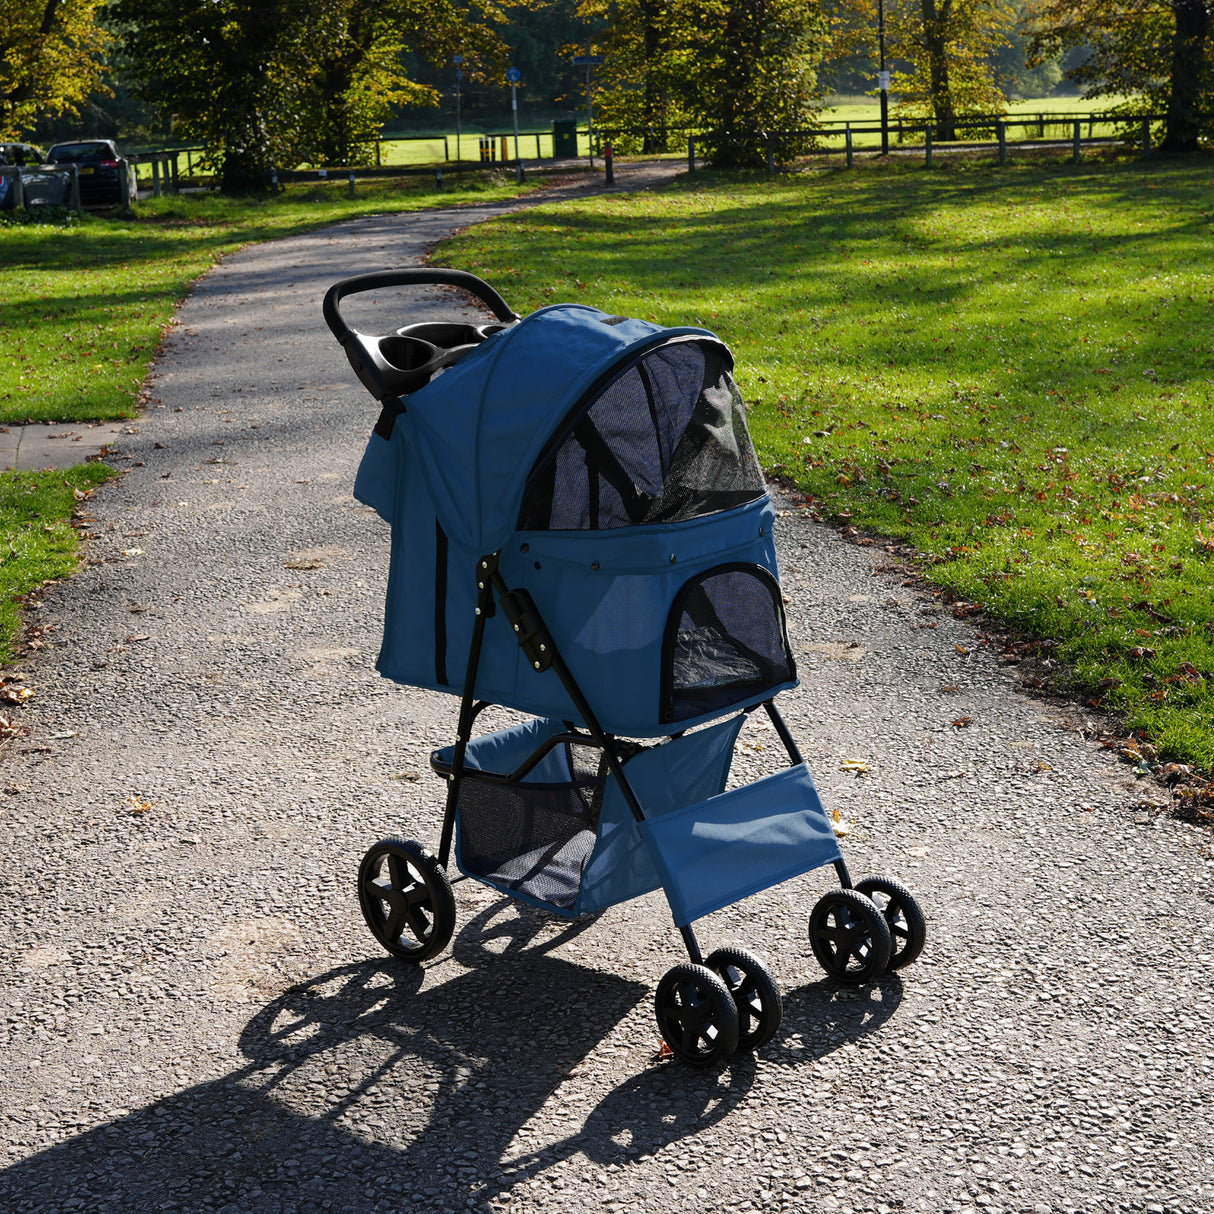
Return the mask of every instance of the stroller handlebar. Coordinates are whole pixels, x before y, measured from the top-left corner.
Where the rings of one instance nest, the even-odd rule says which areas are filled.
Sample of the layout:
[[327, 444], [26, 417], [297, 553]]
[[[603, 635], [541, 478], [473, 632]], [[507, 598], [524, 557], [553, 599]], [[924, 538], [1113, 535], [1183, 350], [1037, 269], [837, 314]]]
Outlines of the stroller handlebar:
[[[343, 348], [358, 378], [376, 400], [407, 395], [428, 383], [433, 376], [453, 364], [493, 333], [513, 324], [520, 319], [491, 286], [470, 273], [453, 269], [421, 267], [369, 273], [339, 281], [327, 291], [322, 304], [323, 318]], [[489, 308], [498, 320], [495, 324], [424, 322], [409, 325], [382, 336], [365, 335], [350, 327], [341, 313], [340, 301], [355, 294], [401, 286], [424, 286], [447, 285], [463, 289]]]
[[322, 308], [324, 318], [337, 340], [344, 345], [353, 331], [342, 316], [339, 305], [342, 300], [353, 295], [398, 286], [449, 285], [464, 289], [485, 304], [501, 322], [511, 323], [519, 319], [494, 288], [474, 275], [456, 269], [419, 267], [376, 272], [356, 276], [340, 281], [330, 288], [324, 298]]

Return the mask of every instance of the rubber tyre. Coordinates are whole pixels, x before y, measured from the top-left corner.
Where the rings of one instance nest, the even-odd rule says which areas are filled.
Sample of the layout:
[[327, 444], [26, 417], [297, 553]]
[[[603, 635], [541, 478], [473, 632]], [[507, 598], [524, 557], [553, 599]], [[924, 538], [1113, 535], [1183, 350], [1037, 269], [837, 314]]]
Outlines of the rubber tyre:
[[388, 838], [377, 843], [368, 850], [361, 864], [358, 877], [358, 896], [363, 915], [372, 933], [388, 952], [407, 961], [419, 963], [435, 957], [447, 946], [454, 932], [456, 920], [455, 899], [446, 873], [434, 855], [416, 841]]
[[867, 877], [855, 884], [855, 889], [870, 898], [882, 913], [890, 929], [892, 941], [892, 953], [886, 970], [895, 971], [913, 963], [921, 953], [926, 941], [926, 921], [922, 910], [910, 890], [897, 879], [883, 876]]
[[739, 1025], [737, 1007], [733, 997], [720, 976], [704, 965], [684, 963], [671, 968], [660, 981], [655, 996], [655, 1011], [661, 1036], [676, 1057], [694, 1067], [708, 1067], [720, 1064], [733, 1054], [738, 1044]]
[[815, 906], [809, 918], [809, 936], [812, 949], [827, 975], [842, 983], [856, 986], [875, 979], [886, 971], [892, 950], [892, 942], [889, 927], [882, 913], [868, 897], [854, 889], [838, 889], [825, 894]]
[[779, 988], [764, 962], [748, 950], [733, 946], [726, 946], [713, 951], [704, 964], [722, 978], [736, 1005], [739, 1022], [738, 1051], [753, 1051], [769, 1043], [781, 1025], [783, 1010]]

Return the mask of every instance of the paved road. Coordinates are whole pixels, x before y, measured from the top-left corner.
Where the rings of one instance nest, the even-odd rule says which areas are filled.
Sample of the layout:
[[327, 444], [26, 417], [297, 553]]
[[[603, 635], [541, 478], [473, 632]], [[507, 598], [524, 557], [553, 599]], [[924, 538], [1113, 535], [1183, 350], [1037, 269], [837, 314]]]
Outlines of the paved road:
[[[818, 872], [713, 915], [700, 930], [705, 944], [746, 944], [768, 957], [786, 995], [785, 1025], [770, 1046], [713, 1074], [657, 1063], [651, 990], [681, 950], [660, 897], [642, 899], [570, 928], [463, 883], [452, 953], [419, 971], [382, 956], [361, 923], [352, 886], [361, 851], [389, 832], [436, 839], [442, 795], [426, 755], [454, 735], [455, 702], [387, 685], [373, 671], [389, 548], [385, 528], [349, 494], [374, 411], [320, 322], [319, 298], [338, 276], [412, 262], [449, 228], [494, 212], [482, 209], [367, 219], [235, 254], [197, 286], [154, 369], [149, 408], [113, 457], [128, 474], [95, 494], [88, 567], [44, 596], [52, 646], [27, 671], [37, 696], [13, 717], [30, 731], [7, 741], [0, 777], [3, 847], [4, 1072], [0, 1210], [19, 1212], [553, 1211], [784, 1210], [825, 1211], [1214, 1211], [1211, 947], [1214, 943], [1214, 862], [1209, 834], [1159, 816], [1152, 791], [1086, 737], [1083, 713], [1028, 699], [995, 650], [899, 572], [897, 553], [852, 544], [788, 508], [778, 534], [802, 687], [782, 699], [826, 799], [851, 827], [845, 848], [854, 874], [891, 871], [916, 888], [930, 917], [929, 947], [917, 965], [858, 994], [826, 983], [805, 946], [805, 914], [830, 881]], [[773, 753], [773, 735], [744, 733], [738, 766], [748, 775]], [[396, 319], [451, 313], [451, 299], [419, 291]]]

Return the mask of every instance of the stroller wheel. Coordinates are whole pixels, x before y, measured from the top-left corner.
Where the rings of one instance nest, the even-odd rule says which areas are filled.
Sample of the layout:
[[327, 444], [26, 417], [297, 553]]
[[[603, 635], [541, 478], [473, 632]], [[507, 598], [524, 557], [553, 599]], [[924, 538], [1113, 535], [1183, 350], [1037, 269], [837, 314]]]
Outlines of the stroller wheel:
[[722, 1062], [734, 1052], [738, 1043], [739, 1017], [734, 999], [721, 977], [706, 966], [684, 963], [670, 969], [658, 984], [655, 1000], [656, 1017], [662, 1038], [678, 1058], [696, 1067], [708, 1067]]
[[779, 1028], [782, 1018], [782, 1001], [778, 987], [764, 962], [752, 953], [739, 947], [727, 946], [715, 950], [706, 960], [705, 965], [721, 977], [733, 998], [738, 1012], [739, 1026], [738, 1050], [749, 1051], [757, 1049], [769, 1042]]
[[378, 941], [391, 953], [408, 961], [419, 962], [432, 958], [444, 949], [453, 935], [456, 917], [454, 897], [444, 870], [432, 853], [415, 841], [390, 838], [376, 844], [368, 850], [360, 867], [358, 882], [359, 901], [365, 920]]
[[926, 938], [926, 924], [925, 917], [915, 898], [903, 883], [893, 878], [880, 876], [866, 878], [855, 884], [855, 889], [870, 898], [882, 913], [890, 929], [892, 941], [892, 953], [887, 968], [891, 972], [910, 964], [921, 954]]
[[810, 943], [816, 957], [828, 975], [841, 982], [857, 985], [873, 980], [884, 973], [888, 965], [892, 949], [890, 930], [883, 914], [867, 896], [854, 889], [838, 889], [825, 894], [814, 907], [809, 920]]

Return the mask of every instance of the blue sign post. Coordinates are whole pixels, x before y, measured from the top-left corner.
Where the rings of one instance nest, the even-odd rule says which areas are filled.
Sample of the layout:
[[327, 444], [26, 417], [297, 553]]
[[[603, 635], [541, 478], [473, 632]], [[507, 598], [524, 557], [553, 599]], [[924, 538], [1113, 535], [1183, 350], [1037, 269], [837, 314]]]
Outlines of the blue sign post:
[[510, 83], [513, 121], [515, 161], [516, 165], [516, 181], [521, 183], [523, 179], [523, 169], [519, 151], [517, 87], [521, 75], [517, 67], [511, 66], [506, 69], [506, 79]]

